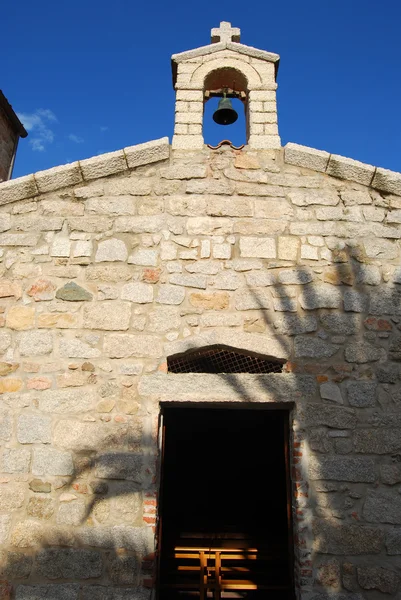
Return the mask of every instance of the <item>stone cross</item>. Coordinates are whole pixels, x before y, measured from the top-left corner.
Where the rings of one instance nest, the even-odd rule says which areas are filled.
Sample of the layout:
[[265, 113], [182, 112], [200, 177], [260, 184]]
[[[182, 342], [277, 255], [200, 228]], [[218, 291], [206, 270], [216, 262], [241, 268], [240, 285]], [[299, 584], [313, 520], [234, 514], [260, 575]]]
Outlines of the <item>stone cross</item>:
[[232, 27], [230, 22], [220, 22], [220, 27], [211, 29], [211, 43], [226, 42], [240, 42], [240, 29]]

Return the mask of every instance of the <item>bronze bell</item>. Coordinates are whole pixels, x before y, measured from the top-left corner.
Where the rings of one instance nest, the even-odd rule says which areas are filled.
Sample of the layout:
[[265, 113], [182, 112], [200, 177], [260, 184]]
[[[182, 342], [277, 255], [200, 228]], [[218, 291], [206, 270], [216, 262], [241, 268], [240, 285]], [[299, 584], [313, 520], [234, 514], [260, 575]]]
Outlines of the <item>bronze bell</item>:
[[233, 108], [230, 99], [226, 97], [226, 95], [224, 92], [223, 98], [219, 101], [217, 110], [213, 113], [213, 119], [217, 124], [222, 125], [231, 125], [237, 120], [238, 116], [237, 112]]

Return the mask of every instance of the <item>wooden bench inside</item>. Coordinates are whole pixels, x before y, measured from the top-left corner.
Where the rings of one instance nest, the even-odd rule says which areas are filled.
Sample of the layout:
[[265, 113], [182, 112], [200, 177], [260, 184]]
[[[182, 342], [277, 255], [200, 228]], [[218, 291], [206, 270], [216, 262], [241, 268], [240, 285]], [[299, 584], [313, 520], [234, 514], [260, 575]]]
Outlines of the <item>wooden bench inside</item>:
[[172, 568], [170, 572], [173, 581], [164, 584], [163, 588], [182, 590], [195, 590], [199, 591], [200, 600], [213, 596], [214, 600], [219, 600], [222, 596], [222, 592], [230, 590], [236, 591], [245, 590], [289, 590], [289, 585], [267, 581], [264, 567], [267, 562], [276, 560], [274, 554], [261, 554], [256, 547], [234, 547], [230, 548], [218, 546], [175, 546], [172, 558]]

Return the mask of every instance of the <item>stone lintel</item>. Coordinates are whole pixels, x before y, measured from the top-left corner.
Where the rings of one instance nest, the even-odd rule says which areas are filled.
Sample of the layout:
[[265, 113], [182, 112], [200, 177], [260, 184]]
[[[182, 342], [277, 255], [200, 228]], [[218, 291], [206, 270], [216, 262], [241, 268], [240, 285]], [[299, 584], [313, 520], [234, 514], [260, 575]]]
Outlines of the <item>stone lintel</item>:
[[197, 373], [179, 374], [172, 374], [156, 373], [142, 377], [138, 390], [141, 395], [146, 396], [157, 397], [159, 401], [198, 401], [202, 400], [224, 402], [253, 402], [257, 403], [266, 402], [293, 403], [301, 397], [309, 397], [316, 392], [316, 383], [313, 376], [280, 373], [262, 374], [246, 374], [242, 373], [230, 374], [201, 374]]
[[[276, 91], [279, 85], [272, 81], [271, 83], [267, 83], [253, 84], [249, 85], [249, 91]], [[176, 85], [175, 87], [176, 91], [180, 91], [184, 90], [191, 91], [199, 91], [199, 83], [197, 82], [194, 83], [190, 82], [188, 83], [183, 83], [179, 85], [179, 89]]]

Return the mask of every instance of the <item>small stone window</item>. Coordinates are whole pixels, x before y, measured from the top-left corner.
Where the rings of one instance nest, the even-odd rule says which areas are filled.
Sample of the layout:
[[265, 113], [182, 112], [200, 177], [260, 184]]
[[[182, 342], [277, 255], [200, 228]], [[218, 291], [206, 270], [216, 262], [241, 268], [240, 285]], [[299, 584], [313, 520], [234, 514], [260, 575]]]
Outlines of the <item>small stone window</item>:
[[247, 373], [252, 374], [281, 373], [282, 371], [284, 362], [277, 359], [263, 357], [236, 349], [220, 346], [214, 346], [167, 358], [168, 372], [173, 373], [208, 373], [212, 374], [227, 373]]

